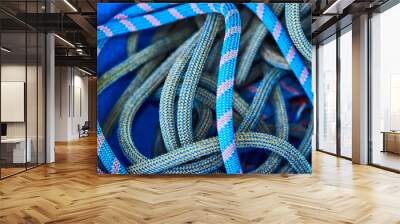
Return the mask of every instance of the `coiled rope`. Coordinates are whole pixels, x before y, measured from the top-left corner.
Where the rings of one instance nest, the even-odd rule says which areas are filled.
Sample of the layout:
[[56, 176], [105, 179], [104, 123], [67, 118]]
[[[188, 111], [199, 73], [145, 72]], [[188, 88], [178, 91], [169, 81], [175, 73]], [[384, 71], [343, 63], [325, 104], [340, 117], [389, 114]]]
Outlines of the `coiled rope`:
[[[134, 173], [138, 174], [153, 173], [207, 173], [220, 172], [222, 163], [228, 175], [243, 173], [236, 147], [245, 151], [249, 148], [257, 148], [267, 150], [270, 154], [267, 160], [254, 172], [267, 173], [276, 172], [283, 157], [291, 166], [284, 169], [302, 173], [309, 173], [311, 168], [306, 158], [310, 153], [306, 150], [302, 153], [288, 142], [288, 121], [285, 103], [281, 89], [278, 85], [280, 78], [286, 73], [282, 70], [267, 67], [250, 106], [233, 89], [235, 75], [239, 86], [244, 85], [248, 79], [251, 67], [256, 58], [256, 54], [267, 34], [267, 29], [271, 33], [285, 59], [301, 85], [310, 102], [312, 98], [310, 74], [282, 25], [267, 5], [250, 3], [244, 5], [259, 17], [262, 24], [257, 25], [258, 33], [247, 40], [250, 42], [240, 59], [238, 71], [236, 76], [236, 65], [239, 52], [241, 28], [239, 9], [234, 4], [216, 3], [195, 3], [179, 5], [139, 3], [127, 8], [105, 24], [98, 26], [98, 47], [99, 53], [108, 39], [116, 36], [161, 26], [202, 14], [209, 14], [199, 31], [194, 31], [192, 25], [159, 39], [147, 47], [135, 53], [135, 47], [129, 46], [129, 57], [98, 78], [98, 95], [123, 76], [141, 67], [136, 76], [112, 110], [104, 125], [107, 136], [111, 133], [118, 119], [118, 138], [122, 151], [131, 164], [125, 169], [116, 169], [115, 164], [121, 165], [104, 138], [99, 124], [98, 126], [99, 146], [99, 158], [109, 173]], [[156, 93], [160, 91], [160, 127], [166, 152], [151, 159], [145, 158], [136, 147], [131, 137], [131, 128], [135, 115], [146, 99]], [[217, 78], [217, 83], [203, 74], [215, 39], [223, 17], [225, 27], [225, 32], [222, 43]], [[275, 113], [275, 135], [252, 132], [254, 130], [272, 131], [260, 119], [265, 103], [270, 97]], [[210, 138], [200, 141], [214, 125], [210, 114], [212, 110], [216, 110], [216, 127], [219, 138]], [[198, 111], [197, 126], [193, 129], [193, 108]], [[244, 119], [237, 127], [233, 122], [239, 119]], [[172, 50], [175, 51], [163, 60], [163, 56]], [[137, 37], [133, 36], [131, 42], [135, 43]], [[234, 136], [234, 125], [238, 132]], [[281, 6], [274, 9], [282, 11]], [[161, 91], [158, 90], [163, 83]]]

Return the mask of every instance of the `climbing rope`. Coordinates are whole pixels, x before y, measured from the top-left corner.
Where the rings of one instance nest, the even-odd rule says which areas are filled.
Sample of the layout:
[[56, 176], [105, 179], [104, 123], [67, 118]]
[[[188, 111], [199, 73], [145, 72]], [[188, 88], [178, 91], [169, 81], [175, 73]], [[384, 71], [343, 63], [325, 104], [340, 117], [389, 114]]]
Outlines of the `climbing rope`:
[[[154, 173], [175, 174], [195, 174], [216, 173], [241, 174], [243, 169], [239, 154], [247, 155], [255, 150], [268, 157], [250, 172], [264, 173], [275, 173], [280, 171], [302, 173], [309, 173], [311, 169], [309, 160], [310, 152], [306, 149], [310, 145], [304, 139], [311, 141], [306, 132], [291, 134], [291, 123], [286, 100], [303, 99], [302, 104], [312, 108], [311, 76], [308, 70], [290, 37], [286, 33], [285, 28], [277, 18], [283, 10], [283, 4], [273, 6], [272, 12], [266, 4], [247, 3], [242, 6], [229, 3], [152, 4], [148, 3], [138, 3], [130, 6], [114, 16], [106, 23], [98, 26], [98, 54], [101, 58], [103, 48], [116, 36], [129, 34], [127, 44], [127, 58], [102, 74], [98, 79], [98, 94], [100, 98], [107, 88], [117, 84], [120, 80], [133, 72], [137, 73], [108, 114], [98, 126], [99, 161], [107, 173], [121, 173], [144, 174]], [[153, 148], [154, 158], [145, 157], [132, 139], [132, 126], [142, 107], [150, 99], [159, 102], [159, 131]], [[140, 49], [136, 46], [140, 41], [140, 31], [168, 26], [158, 33], [148, 46]], [[275, 42], [280, 52], [273, 53], [284, 59], [283, 66], [276, 66], [276, 62], [270, 60], [271, 48], [265, 48]], [[117, 135], [117, 143], [121, 153], [111, 147], [106, 141], [113, 133]], [[296, 92], [292, 96], [285, 98], [284, 91], [290, 91], [294, 79], [301, 92]], [[297, 148], [291, 143], [290, 136], [303, 136], [304, 138]], [[252, 22], [247, 18], [251, 11], [259, 17]], [[247, 89], [257, 89], [251, 94], [246, 94]], [[270, 117], [266, 116], [268, 109], [273, 111]], [[219, 60], [219, 65], [213, 65], [215, 60]], [[236, 93], [234, 86], [242, 90]], [[246, 21], [242, 27], [241, 20]], [[306, 118], [305, 122], [309, 123], [310, 119]], [[121, 157], [125, 160], [122, 166]], [[185, 23], [178, 22], [185, 19]], [[195, 17], [195, 21], [189, 18]]]
[[312, 59], [312, 53], [311, 48], [312, 48], [311, 44], [305, 35], [303, 30], [302, 27], [300, 17], [300, 5], [295, 3], [286, 3], [285, 6], [285, 19], [289, 34], [294, 44], [302, 55], [309, 61], [313, 60]]

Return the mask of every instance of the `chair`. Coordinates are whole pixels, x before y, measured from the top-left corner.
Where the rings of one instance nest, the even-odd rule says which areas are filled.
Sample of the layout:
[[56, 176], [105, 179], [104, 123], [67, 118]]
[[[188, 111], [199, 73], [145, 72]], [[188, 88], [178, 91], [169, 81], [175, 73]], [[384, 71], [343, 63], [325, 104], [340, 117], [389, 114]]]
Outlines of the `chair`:
[[78, 123], [78, 128], [79, 138], [83, 137], [87, 137], [89, 135], [90, 125], [89, 121], [85, 121], [85, 122], [81, 127]]

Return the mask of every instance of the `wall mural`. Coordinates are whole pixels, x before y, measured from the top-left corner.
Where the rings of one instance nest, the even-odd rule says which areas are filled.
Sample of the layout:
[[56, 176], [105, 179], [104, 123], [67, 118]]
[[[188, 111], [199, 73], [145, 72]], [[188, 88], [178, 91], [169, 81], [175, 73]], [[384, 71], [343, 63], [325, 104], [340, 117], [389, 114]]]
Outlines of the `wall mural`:
[[98, 122], [97, 127], [98, 149], [98, 174], [238, 174], [311, 173], [311, 150], [313, 97], [311, 87], [311, 8], [309, 4], [277, 3], [272, 4], [254, 3], [237, 4], [229, 3], [98, 3], [98, 43]]

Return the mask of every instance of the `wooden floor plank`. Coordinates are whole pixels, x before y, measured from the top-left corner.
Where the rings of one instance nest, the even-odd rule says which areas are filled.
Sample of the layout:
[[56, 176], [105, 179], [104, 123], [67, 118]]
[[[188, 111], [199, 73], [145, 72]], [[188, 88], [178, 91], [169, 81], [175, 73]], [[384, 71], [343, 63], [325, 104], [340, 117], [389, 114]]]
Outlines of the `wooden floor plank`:
[[56, 163], [37, 168], [0, 181], [0, 223], [180, 223], [400, 223], [400, 175], [368, 166], [355, 165], [348, 161], [318, 152], [313, 152], [313, 174], [284, 177], [280, 175], [231, 177], [227, 176], [218, 177], [196, 176], [182, 177], [124, 176], [96, 175], [96, 141], [94, 136], [65, 144], [56, 144]]

